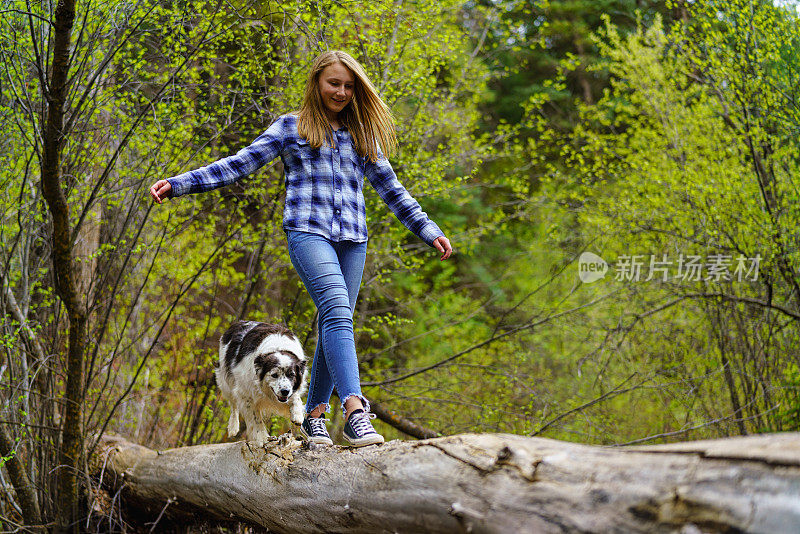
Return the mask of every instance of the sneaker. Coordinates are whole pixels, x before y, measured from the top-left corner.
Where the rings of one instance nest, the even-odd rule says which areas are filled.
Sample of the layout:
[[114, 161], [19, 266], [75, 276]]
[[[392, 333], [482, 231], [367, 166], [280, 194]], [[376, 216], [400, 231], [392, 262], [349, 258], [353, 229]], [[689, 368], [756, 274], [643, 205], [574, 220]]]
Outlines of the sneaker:
[[384, 443], [384, 438], [374, 430], [370, 420], [376, 417], [374, 413], [365, 412], [360, 409], [356, 409], [350, 416], [345, 425], [343, 432], [344, 437], [353, 447], [360, 447], [368, 445]]
[[325, 415], [323, 414], [318, 418], [311, 418], [307, 415], [301, 425], [300, 430], [304, 437], [311, 443], [319, 444], [332, 445], [333, 443], [326, 428], [325, 421]]

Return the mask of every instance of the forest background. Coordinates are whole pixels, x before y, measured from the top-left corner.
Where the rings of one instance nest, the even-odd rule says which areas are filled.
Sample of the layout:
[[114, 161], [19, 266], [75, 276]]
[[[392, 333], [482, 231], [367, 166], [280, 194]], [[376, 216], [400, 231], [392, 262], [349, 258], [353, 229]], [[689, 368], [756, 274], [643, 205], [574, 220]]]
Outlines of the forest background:
[[[436, 433], [506, 432], [609, 445], [796, 430], [800, 427], [800, 195], [798, 188], [800, 33], [796, 3], [751, 0], [675, 2], [632, 0], [295, 2], [111, 0], [79, 1], [66, 33], [54, 3], [2, 0], [0, 39], [0, 185], [2, 306], [0, 520], [7, 531], [33, 521], [88, 520], [94, 496], [86, 465], [100, 434], [113, 431], [154, 449], [223, 441], [227, 411], [212, 380], [218, 337], [231, 321], [242, 318], [285, 323], [297, 332], [310, 356], [315, 346], [315, 310], [290, 264], [281, 225], [283, 182], [279, 159], [231, 187], [155, 206], [147, 194], [149, 184], [232, 154], [255, 139], [277, 116], [298, 108], [310, 61], [325, 49], [345, 49], [360, 60], [397, 118], [400, 151], [391, 161], [401, 181], [452, 239], [456, 254], [446, 263], [404, 229], [366, 185], [370, 237], [368, 258], [354, 321], [365, 395], [402, 420]], [[376, 423], [388, 439], [408, 437], [391, 423]], [[589, 282], [589, 264], [608, 269], [603, 278]], [[285, 421], [274, 420], [272, 432], [289, 430]], [[62, 124], [52, 123], [53, 109], [63, 111]]]

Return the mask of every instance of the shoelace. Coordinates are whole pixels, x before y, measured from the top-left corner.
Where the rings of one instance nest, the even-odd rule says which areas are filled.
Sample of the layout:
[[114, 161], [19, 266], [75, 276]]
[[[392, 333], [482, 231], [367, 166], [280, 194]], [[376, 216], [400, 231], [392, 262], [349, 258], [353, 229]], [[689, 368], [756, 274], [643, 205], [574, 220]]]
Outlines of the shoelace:
[[312, 431], [313, 435], [327, 435], [327, 432], [324, 420], [323, 418], [309, 418], [308, 421]]
[[354, 431], [358, 435], [362, 435], [368, 433], [376, 433], [369, 420], [376, 418], [376, 414], [369, 412], [356, 414], [351, 417], [351, 425]]

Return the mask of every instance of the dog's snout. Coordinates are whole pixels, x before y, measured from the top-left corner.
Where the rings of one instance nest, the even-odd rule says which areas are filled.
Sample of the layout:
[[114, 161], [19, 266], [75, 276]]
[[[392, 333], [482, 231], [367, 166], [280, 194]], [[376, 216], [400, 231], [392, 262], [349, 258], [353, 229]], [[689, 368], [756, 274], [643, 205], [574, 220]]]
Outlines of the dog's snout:
[[280, 393], [282, 397], [286, 397], [290, 394], [290, 390], [285, 388], [280, 390]]

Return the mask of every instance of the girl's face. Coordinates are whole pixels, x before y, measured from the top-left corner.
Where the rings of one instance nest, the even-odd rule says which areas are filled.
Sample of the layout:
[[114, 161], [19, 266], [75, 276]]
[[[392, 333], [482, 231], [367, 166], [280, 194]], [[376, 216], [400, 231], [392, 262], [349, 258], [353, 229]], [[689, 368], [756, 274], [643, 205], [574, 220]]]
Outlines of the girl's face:
[[319, 90], [326, 113], [329, 119], [336, 119], [338, 115], [350, 102], [353, 96], [354, 86], [354, 76], [352, 72], [342, 64], [337, 62], [327, 66], [320, 74], [319, 79]]

